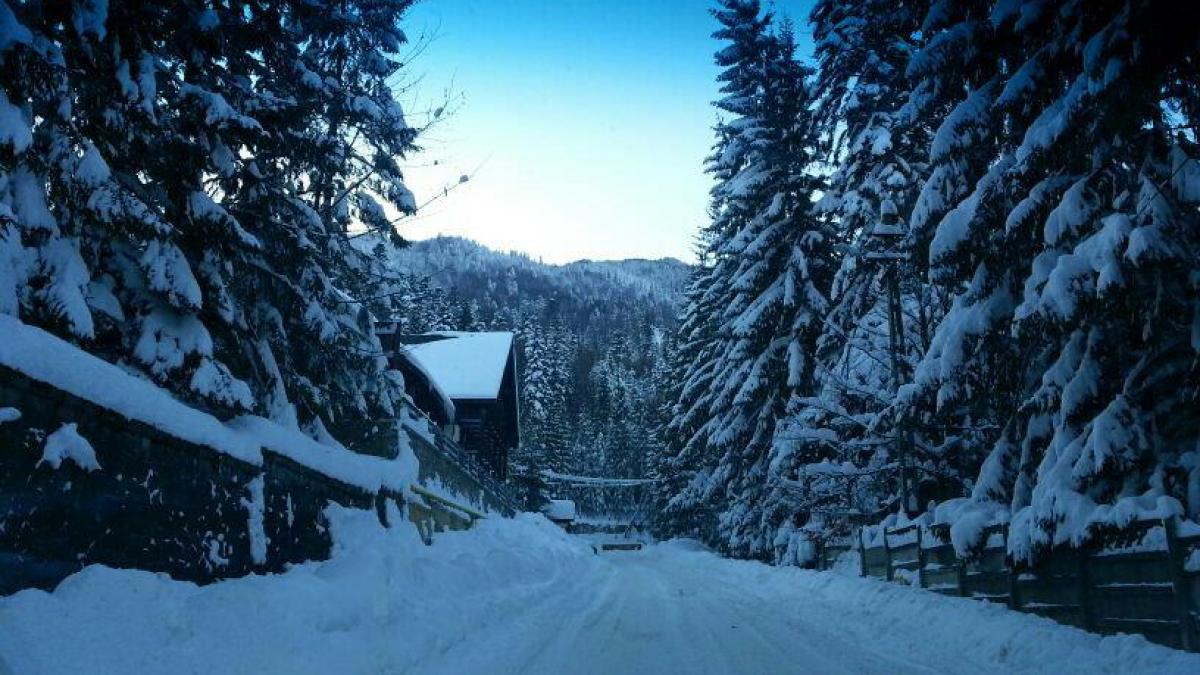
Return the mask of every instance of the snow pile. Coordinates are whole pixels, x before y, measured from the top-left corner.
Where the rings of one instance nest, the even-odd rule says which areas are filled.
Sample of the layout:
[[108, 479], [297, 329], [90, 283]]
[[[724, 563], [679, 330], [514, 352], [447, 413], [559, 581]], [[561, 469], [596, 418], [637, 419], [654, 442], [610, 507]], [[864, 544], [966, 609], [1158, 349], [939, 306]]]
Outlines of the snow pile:
[[413, 527], [381, 529], [373, 513], [335, 508], [330, 510], [336, 542], [332, 560], [299, 565], [282, 575], [247, 577], [202, 587], [146, 572], [91, 566], [64, 581], [53, 594], [29, 590], [0, 600], [0, 672], [92, 672], [97, 673], [258, 672], [335, 673], [424, 672], [423, 662], [451, 649], [476, 649], [471, 640], [481, 627], [513, 620], [513, 613], [542, 593], [544, 584], [567, 582], [598, 563], [591, 551], [540, 516], [480, 521], [471, 532], [439, 534], [433, 547], [424, 546]]
[[1014, 612], [1002, 606], [965, 598], [954, 598], [881, 581], [791, 568], [771, 569], [756, 563], [737, 563], [742, 584], [760, 588], [763, 595], [779, 593], [781, 598], [793, 597], [797, 606], [811, 605], [816, 623], [829, 607], [837, 607], [827, 620], [837, 626], [843, 640], [871, 646], [905, 662], [938, 665], [933, 670], [948, 672], [1045, 673], [1200, 673], [1200, 657], [1152, 644], [1139, 635], [1099, 636], [1040, 617]]
[[543, 511], [548, 518], [558, 521], [573, 521], [576, 516], [576, 506], [574, 501], [562, 499], [552, 499]]
[[997, 673], [1200, 672], [1200, 657], [1160, 647], [1134, 636], [1100, 636], [990, 604], [939, 595], [854, 577], [721, 559], [693, 541], [676, 540], [620, 556], [594, 556], [583, 540], [568, 536], [541, 516], [481, 520], [472, 531], [439, 535], [432, 547], [424, 546], [411, 526], [384, 530], [370, 513], [332, 508], [334, 555], [328, 562], [300, 564], [282, 575], [246, 577], [201, 588], [149, 573], [92, 566], [64, 581], [55, 592], [27, 591], [0, 600], [0, 672], [229, 672], [499, 674], [664, 672], [711, 673], [861, 672], [876, 673], [974, 672]]
[[247, 488], [249, 499], [243, 498], [241, 503], [247, 512], [247, 527], [252, 559], [257, 564], [266, 564], [267, 558], [268, 538], [265, 531], [265, 481], [261, 475], [250, 482]]
[[60, 468], [64, 461], [69, 460], [84, 470], [89, 471], [99, 470], [101, 467], [95, 456], [95, 451], [88, 441], [79, 434], [75, 423], [69, 423], [63, 425], [46, 438], [42, 457], [38, 465], [44, 462], [54, 469]]
[[131, 419], [136, 419], [184, 440], [211, 448], [250, 463], [261, 464], [261, 453], [254, 442], [222, 425], [217, 419], [177, 401], [162, 389], [37, 328], [25, 324], [10, 316], [0, 314], [0, 364]]
[[21, 418], [21, 414], [18, 409], [10, 407], [0, 408], [0, 424], [2, 424], [16, 421]]

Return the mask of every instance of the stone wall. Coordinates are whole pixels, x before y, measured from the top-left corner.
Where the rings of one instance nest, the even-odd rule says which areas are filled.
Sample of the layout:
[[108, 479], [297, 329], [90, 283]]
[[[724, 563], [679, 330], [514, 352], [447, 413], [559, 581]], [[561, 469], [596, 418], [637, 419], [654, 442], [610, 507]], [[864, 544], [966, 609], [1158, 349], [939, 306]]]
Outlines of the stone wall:
[[[371, 492], [349, 485], [265, 449], [262, 467], [167, 434], [0, 366], [0, 406], [19, 409], [20, 420], [0, 424], [0, 596], [27, 587], [50, 588], [85, 565], [96, 563], [168, 573], [175, 578], [201, 583], [256, 572], [279, 572], [289, 563], [329, 557], [332, 542], [324, 510], [330, 504], [376, 510], [385, 526], [388, 499], [406, 509], [402, 495]], [[429, 439], [409, 430], [421, 467], [420, 481], [432, 480], [470, 498], [486, 510], [512, 512], [502, 490], [480, 484], [458, 458], [441, 456], [437, 435]], [[57, 470], [41, 460], [45, 436], [71, 422], [92, 446], [101, 469], [89, 472], [67, 459]], [[428, 538], [435, 530], [468, 528], [474, 517], [443, 504], [411, 499], [406, 512]], [[262, 511], [255, 506], [254, 483], [261, 478]], [[394, 421], [381, 425], [396, 438]], [[261, 527], [251, 515], [261, 511]]]

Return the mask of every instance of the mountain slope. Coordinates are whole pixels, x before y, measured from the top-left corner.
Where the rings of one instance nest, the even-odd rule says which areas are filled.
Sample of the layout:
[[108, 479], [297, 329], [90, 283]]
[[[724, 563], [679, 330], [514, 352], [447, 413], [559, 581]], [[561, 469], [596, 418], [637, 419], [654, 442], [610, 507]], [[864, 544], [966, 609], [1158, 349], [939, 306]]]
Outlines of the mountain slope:
[[[547, 265], [520, 253], [499, 253], [466, 239], [441, 237], [386, 252], [390, 268], [399, 278], [397, 314], [410, 332], [440, 329], [463, 330], [512, 329], [517, 335], [519, 366], [521, 372], [522, 446], [514, 458], [514, 473], [532, 485], [539, 470], [622, 477], [647, 475], [650, 458], [658, 451], [654, 429], [658, 422], [660, 379], [665, 367], [663, 338], [674, 333], [678, 301], [691, 268], [678, 260], [579, 261], [563, 265]], [[557, 489], [550, 491], [577, 499], [584, 511], [595, 513], [628, 513], [641, 500], [635, 492]], [[548, 495], [545, 486], [534, 486], [531, 503]]]

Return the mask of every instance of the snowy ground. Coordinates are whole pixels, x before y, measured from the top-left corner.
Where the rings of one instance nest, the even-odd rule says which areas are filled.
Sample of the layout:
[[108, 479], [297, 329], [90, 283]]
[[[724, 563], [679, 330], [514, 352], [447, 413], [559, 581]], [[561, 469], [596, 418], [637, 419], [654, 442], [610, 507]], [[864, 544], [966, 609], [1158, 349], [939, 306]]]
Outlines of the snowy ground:
[[1011, 673], [1200, 673], [1200, 657], [1153, 646], [1139, 637], [1103, 638], [993, 606], [845, 576], [723, 560], [685, 541], [656, 545], [639, 552], [593, 555], [588, 541], [563, 534], [539, 516], [482, 522], [475, 532], [442, 535], [434, 547], [424, 547], [408, 529], [384, 533], [369, 514], [345, 512], [334, 519], [340, 547], [332, 561], [302, 565], [282, 575], [235, 580], [202, 588], [146, 573], [91, 567], [64, 582], [53, 594], [28, 591], [0, 600], [0, 673], [239, 672], [468, 674], [473, 673]]

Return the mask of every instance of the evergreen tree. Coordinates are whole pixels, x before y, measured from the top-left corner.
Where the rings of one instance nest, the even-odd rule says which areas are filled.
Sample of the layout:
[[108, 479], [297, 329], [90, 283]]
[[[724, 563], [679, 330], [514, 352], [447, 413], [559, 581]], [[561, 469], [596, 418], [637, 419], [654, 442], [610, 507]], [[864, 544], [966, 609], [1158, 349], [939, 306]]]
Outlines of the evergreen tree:
[[[1193, 357], [1182, 356], [1191, 338], [1197, 268], [1194, 139], [1172, 128], [1195, 123], [1193, 69], [1200, 40], [1194, 31], [1160, 29], [1196, 20], [1197, 9], [1164, 2], [1070, 3], [1054, 13], [1035, 3], [996, 6], [989, 17], [1004, 68], [988, 84], [988, 113], [970, 124], [992, 150], [990, 167], [936, 227], [929, 253], [934, 278], [960, 289], [916, 375], [911, 397], [936, 396], [939, 416], [995, 424], [994, 444], [973, 491], [975, 507], [999, 503], [1012, 513], [1011, 554], [1028, 560], [1061, 543], [1076, 545], [1119, 532], [1137, 514], [1170, 512], [1187, 499], [1186, 477], [1195, 467], [1187, 449], [1197, 441], [1192, 403], [1198, 376]], [[945, 136], [957, 148], [961, 130]]]
[[768, 451], [789, 397], [812, 387], [814, 366], [810, 356], [825, 309], [825, 295], [833, 267], [831, 232], [811, 212], [811, 197], [821, 182], [809, 171], [814, 152], [806, 84], [809, 71], [797, 62], [790, 24], [774, 34], [758, 3], [730, 0], [713, 13], [723, 26], [714, 36], [730, 44], [717, 53], [725, 97], [715, 105], [729, 117], [718, 128], [718, 146], [708, 166], [717, 181], [712, 193], [713, 222], [704, 234], [712, 265], [701, 270], [683, 328], [690, 331], [681, 347], [703, 358], [682, 364], [674, 418], [666, 434], [695, 429], [672, 454], [675, 462], [698, 461], [693, 479], [667, 506], [685, 513], [700, 504], [717, 512], [716, 528], [707, 534], [726, 551], [742, 556], [769, 557], [775, 527], [782, 515], [765, 500]]
[[[801, 563], [812, 549], [808, 540], [846, 535], [846, 513], [877, 513], [894, 506], [900, 493], [895, 452], [897, 432], [888, 413], [895, 391], [891, 372], [886, 267], [871, 263], [868, 256], [876, 250], [871, 237], [885, 210], [909, 210], [923, 175], [928, 131], [901, 113], [907, 94], [904, 70], [914, 50], [923, 13], [920, 3], [898, 3], [863, 0], [844, 2], [820, 1], [810, 14], [819, 66], [815, 84], [815, 123], [822, 158], [834, 168], [816, 211], [829, 222], [843, 251], [831, 291], [829, 309], [813, 353], [817, 383], [811, 394], [794, 398], [771, 453], [771, 497], [787, 515], [776, 538], [778, 560]], [[902, 303], [905, 310], [901, 362], [906, 368], [921, 352], [937, 309], [917, 258], [903, 272]], [[900, 249], [912, 251], [916, 244], [909, 236]]]
[[415, 207], [395, 162], [413, 149], [416, 131], [407, 125], [388, 81], [398, 73], [404, 36], [397, 25], [410, 0], [347, 1], [334, 9], [321, 2], [185, 2], [165, 4], [114, 1], [0, 4], [3, 127], [0, 184], [5, 256], [21, 262], [0, 286], [0, 309], [55, 331], [87, 349], [138, 369], [181, 396], [224, 412], [257, 411], [283, 422], [321, 427], [341, 419], [390, 414], [401, 390], [387, 372], [363, 297], [376, 263], [348, 245], [351, 227], [383, 227], [381, 200], [403, 213]]

